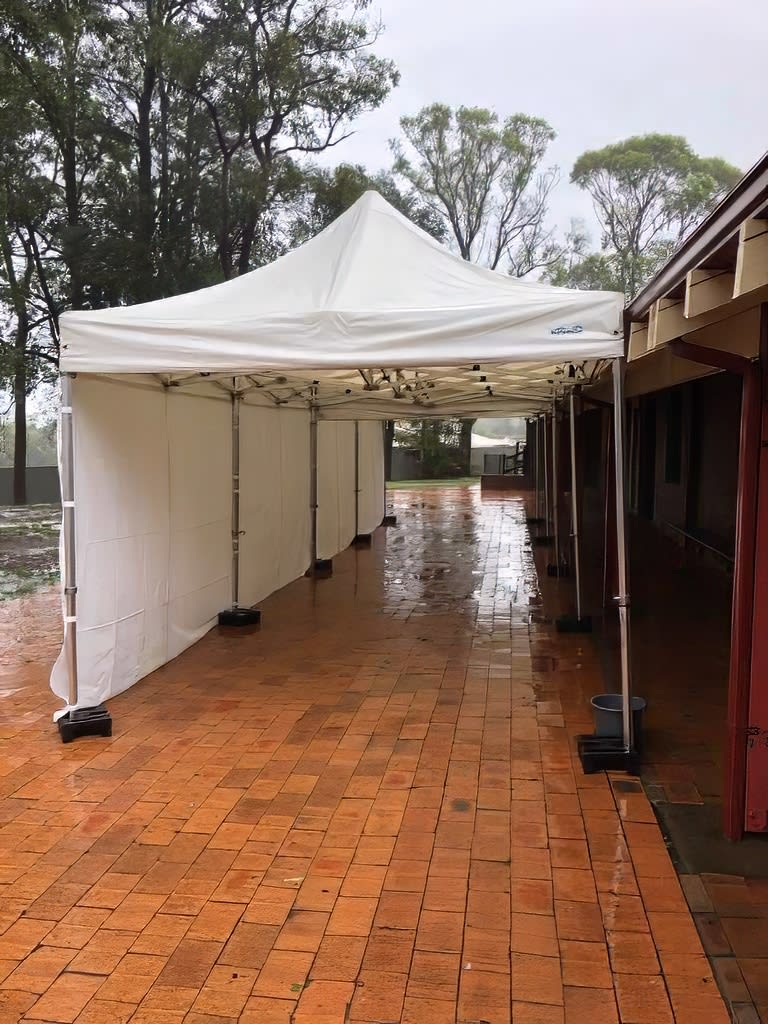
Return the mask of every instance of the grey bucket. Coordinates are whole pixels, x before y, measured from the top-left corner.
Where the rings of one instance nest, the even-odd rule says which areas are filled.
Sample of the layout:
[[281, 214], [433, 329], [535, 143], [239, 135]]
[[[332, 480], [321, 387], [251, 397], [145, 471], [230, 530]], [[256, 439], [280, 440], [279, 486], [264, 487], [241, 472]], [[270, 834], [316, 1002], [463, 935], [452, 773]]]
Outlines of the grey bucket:
[[[621, 738], [623, 734], [622, 694], [601, 694], [593, 697], [591, 701], [595, 726], [595, 735], [603, 737], [614, 737]], [[634, 695], [631, 699], [635, 748], [639, 750], [642, 744], [642, 725], [643, 713], [646, 707], [646, 700]]]

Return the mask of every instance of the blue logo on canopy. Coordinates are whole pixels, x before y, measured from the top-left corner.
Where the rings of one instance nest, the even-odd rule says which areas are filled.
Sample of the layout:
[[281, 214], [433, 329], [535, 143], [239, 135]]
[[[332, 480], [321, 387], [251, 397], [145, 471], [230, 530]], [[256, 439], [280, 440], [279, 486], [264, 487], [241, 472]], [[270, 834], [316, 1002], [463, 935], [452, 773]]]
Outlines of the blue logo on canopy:
[[582, 333], [584, 329], [582, 325], [578, 324], [572, 325], [564, 325], [551, 329], [551, 335], [572, 335]]

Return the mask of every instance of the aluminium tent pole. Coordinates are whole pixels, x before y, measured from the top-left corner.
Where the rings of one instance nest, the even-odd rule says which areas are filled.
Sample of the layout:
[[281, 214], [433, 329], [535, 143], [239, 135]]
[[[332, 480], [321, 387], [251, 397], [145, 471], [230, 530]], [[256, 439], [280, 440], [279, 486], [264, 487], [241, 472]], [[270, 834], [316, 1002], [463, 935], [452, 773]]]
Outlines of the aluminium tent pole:
[[556, 577], [560, 576], [560, 556], [558, 480], [557, 445], [557, 415], [556, 392], [553, 387], [552, 404], [552, 512], [555, 559], [554, 564]]
[[315, 576], [317, 572], [318, 546], [317, 512], [318, 508], [318, 413], [316, 401], [317, 387], [313, 385], [311, 391], [310, 418], [310, 505], [311, 527], [311, 552], [310, 575]]
[[232, 527], [232, 604], [233, 610], [237, 609], [239, 604], [240, 580], [240, 405], [241, 397], [237, 389], [236, 378], [234, 384], [235, 389], [232, 394]]
[[543, 522], [541, 512], [540, 489], [540, 416], [537, 414], [526, 419], [526, 442], [524, 463], [526, 463], [529, 480], [532, 486], [534, 500], [530, 509], [530, 515], [526, 520], [529, 525], [541, 526]]
[[240, 627], [256, 625], [260, 622], [261, 614], [257, 609], [240, 607], [240, 539], [243, 534], [241, 527], [240, 484], [241, 441], [240, 434], [241, 394], [236, 376], [232, 380], [231, 405], [231, 465], [232, 487], [231, 513], [232, 563], [231, 581], [232, 585], [232, 607], [219, 613], [218, 618], [219, 625]]
[[536, 417], [536, 430], [535, 461], [534, 473], [535, 483], [535, 516], [540, 519], [541, 517], [541, 480], [540, 482], [541, 473], [540, 456], [541, 458], [540, 445], [540, 416]]
[[574, 392], [572, 388], [569, 397], [570, 432], [571, 482], [572, 524], [572, 530], [574, 558], [577, 620], [581, 621], [582, 617], [581, 598], [580, 556], [580, 547], [578, 513], [576, 443], [575, 426], [576, 422], [575, 415], [575, 407]]
[[616, 598], [619, 614], [623, 736], [625, 752], [629, 754], [634, 748], [631, 680], [629, 617], [628, 566], [626, 528], [627, 524], [626, 503], [624, 443], [625, 428], [624, 387], [625, 364], [623, 358], [616, 358], [613, 362], [614, 439], [617, 568], [618, 594]]
[[383, 489], [383, 513], [382, 526], [388, 527], [396, 525], [397, 519], [396, 514], [388, 512], [387, 487], [387, 421], [382, 421], [382, 457]]
[[383, 484], [383, 515], [382, 522], [385, 522], [387, 515], [386, 462], [386, 421], [381, 421], [382, 455], [382, 472], [384, 477]]
[[75, 447], [72, 396], [72, 375], [63, 372], [61, 379], [60, 444], [62, 523], [62, 555], [64, 606], [64, 634], [63, 649], [67, 680], [67, 709], [54, 715], [62, 741], [66, 743], [80, 736], [91, 735], [112, 736], [112, 718], [103, 704], [87, 707], [78, 707], [80, 696], [77, 639], [77, 589], [75, 474]]
[[571, 530], [575, 575], [576, 615], [562, 615], [554, 622], [559, 633], [587, 633], [592, 631], [591, 617], [582, 615], [581, 567], [580, 552], [578, 471], [576, 453], [576, 424], [574, 387], [569, 392], [570, 449]]
[[546, 434], [547, 420], [546, 412], [541, 417], [541, 433], [543, 456], [543, 474], [546, 527], [548, 533], [551, 528], [551, 513], [549, 489], [548, 447]]
[[360, 495], [361, 491], [360, 474], [360, 448], [359, 421], [354, 421], [354, 457], [355, 461], [354, 474], [355, 516], [355, 527], [353, 540], [353, 544], [357, 547], [369, 547], [371, 544], [371, 534], [360, 534]]
[[549, 475], [549, 459], [547, 429], [547, 413], [539, 413], [537, 419], [537, 468], [540, 486], [536, 501], [541, 500], [541, 522], [544, 530], [531, 539], [535, 545], [545, 546], [551, 544], [552, 540], [551, 511]]
[[62, 401], [61, 414], [61, 466], [64, 604], [65, 627], [64, 644], [68, 684], [68, 703], [71, 708], [78, 704], [77, 618], [77, 587], [75, 531], [74, 456], [74, 441], [71, 375], [63, 374], [61, 380]]
[[356, 540], [359, 535], [359, 503], [360, 485], [359, 462], [359, 421], [355, 420], [354, 425], [354, 485], [355, 507], [355, 521], [354, 536]]

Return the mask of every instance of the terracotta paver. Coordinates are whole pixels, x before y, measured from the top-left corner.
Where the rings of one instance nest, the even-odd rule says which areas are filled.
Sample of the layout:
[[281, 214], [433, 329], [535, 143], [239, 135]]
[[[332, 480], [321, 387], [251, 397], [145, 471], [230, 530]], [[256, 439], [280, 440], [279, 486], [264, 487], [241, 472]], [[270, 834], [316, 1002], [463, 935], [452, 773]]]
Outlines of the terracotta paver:
[[[407, 1024], [660, 1024], [729, 1019], [649, 804], [639, 784], [580, 773], [572, 736], [589, 728], [588, 695], [599, 683], [599, 655], [590, 638], [558, 637], [542, 608], [522, 500], [511, 495], [481, 497], [476, 488], [393, 492], [400, 525], [377, 534], [372, 548], [343, 552], [327, 581], [300, 580], [263, 603], [263, 629], [245, 637], [217, 632], [110, 704], [116, 727], [111, 740], [85, 740], [63, 748], [49, 720], [54, 704], [45, 684], [57, 634], [55, 599], [46, 595], [2, 611], [0, 637], [5, 657], [0, 668], [0, 1021], [142, 1022], [240, 1020], [248, 1024], [366, 1024], [403, 1021]], [[766, 942], [761, 929], [737, 912], [723, 916], [722, 931], [741, 973], [728, 981], [768, 1000], [758, 969]]]

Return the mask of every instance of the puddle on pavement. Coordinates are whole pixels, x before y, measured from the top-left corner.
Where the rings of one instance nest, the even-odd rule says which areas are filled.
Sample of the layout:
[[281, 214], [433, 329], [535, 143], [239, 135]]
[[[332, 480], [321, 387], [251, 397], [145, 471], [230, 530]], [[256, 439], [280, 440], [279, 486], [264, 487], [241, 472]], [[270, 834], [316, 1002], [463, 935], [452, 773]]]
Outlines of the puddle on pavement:
[[0, 508], [0, 600], [10, 600], [33, 593], [56, 582], [58, 578], [58, 551], [60, 520], [60, 508], [50, 505], [38, 505], [23, 507], [12, 506]]

